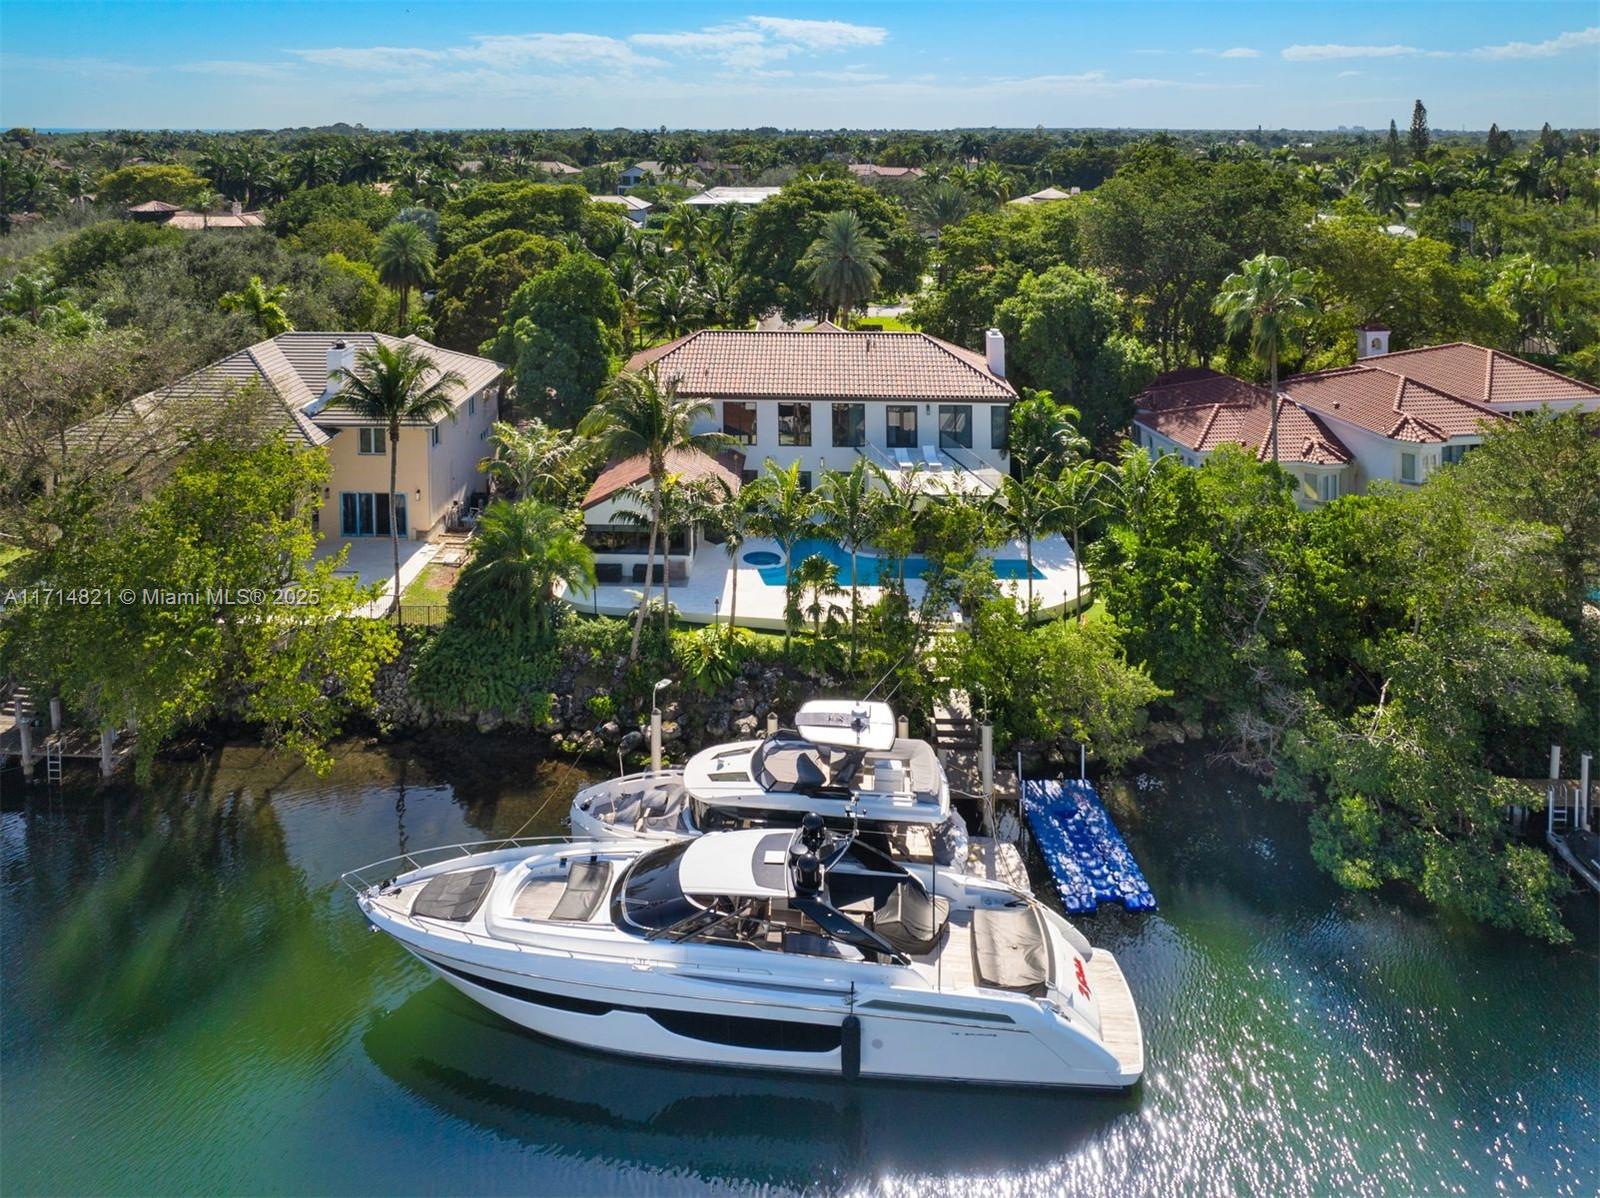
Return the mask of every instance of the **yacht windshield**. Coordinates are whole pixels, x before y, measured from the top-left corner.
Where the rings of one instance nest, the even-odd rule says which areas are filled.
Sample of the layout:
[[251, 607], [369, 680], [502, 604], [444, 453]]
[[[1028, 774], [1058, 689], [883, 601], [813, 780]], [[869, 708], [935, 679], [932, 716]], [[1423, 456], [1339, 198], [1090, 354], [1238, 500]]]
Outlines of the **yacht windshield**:
[[649, 933], [672, 927], [706, 908], [683, 892], [679, 874], [682, 857], [692, 842], [686, 839], [642, 855], [630, 868], [617, 892], [616, 922], [625, 929]]

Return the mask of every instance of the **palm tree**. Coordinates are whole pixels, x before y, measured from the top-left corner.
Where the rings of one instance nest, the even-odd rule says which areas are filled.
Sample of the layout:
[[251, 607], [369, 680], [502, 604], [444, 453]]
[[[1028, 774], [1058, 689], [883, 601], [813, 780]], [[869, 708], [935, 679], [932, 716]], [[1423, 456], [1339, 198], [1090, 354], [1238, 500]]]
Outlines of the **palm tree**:
[[1095, 459], [1087, 459], [1068, 466], [1062, 471], [1054, 486], [1051, 499], [1059, 528], [1069, 535], [1074, 560], [1075, 594], [1078, 598], [1077, 621], [1082, 624], [1084, 610], [1081, 601], [1082, 575], [1080, 547], [1082, 530], [1106, 509], [1101, 487], [1107, 480], [1109, 467]]
[[1271, 398], [1270, 433], [1272, 462], [1278, 464], [1278, 357], [1295, 325], [1314, 311], [1311, 294], [1315, 279], [1310, 269], [1292, 268], [1284, 257], [1261, 254], [1242, 264], [1240, 273], [1229, 274], [1214, 302], [1213, 310], [1224, 318], [1227, 337], [1233, 338], [1248, 329], [1251, 335], [1253, 353], [1268, 360]]
[[398, 321], [401, 332], [406, 329], [409, 295], [412, 288], [425, 286], [432, 281], [435, 255], [434, 245], [423, 228], [413, 222], [395, 222], [386, 227], [377, 242], [373, 252], [373, 259], [381, 283], [399, 291]]
[[728, 624], [730, 631], [736, 627], [737, 607], [738, 557], [750, 532], [747, 500], [743, 491], [736, 491], [720, 474], [708, 478], [707, 509], [708, 523], [722, 539], [722, 546], [729, 559], [730, 593]]
[[1360, 186], [1365, 193], [1367, 208], [1378, 216], [1402, 217], [1405, 212], [1404, 202], [1394, 167], [1385, 162], [1375, 162], [1366, 167], [1360, 178]]
[[878, 242], [868, 235], [855, 211], [847, 210], [825, 215], [821, 234], [813, 241], [798, 265], [808, 272], [809, 279], [824, 307], [823, 315], [830, 319], [843, 318], [845, 314], [871, 297], [877, 289], [884, 260]]
[[403, 424], [430, 424], [445, 414], [455, 420], [453, 392], [464, 384], [462, 376], [453, 371], [440, 373], [431, 359], [413, 344], [387, 345], [380, 341], [359, 355], [354, 368], [342, 368], [329, 376], [340, 387], [330, 403], [386, 427], [390, 462], [390, 529], [395, 589], [393, 609], [398, 620], [400, 605], [400, 576], [397, 523], [393, 516], [400, 432]]
[[924, 188], [917, 198], [914, 210], [916, 220], [921, 230], [937, 245], [945, 228], [962, 220], [971, 211], [972, 203], [967, 192], [945, 180], [935, 180]]
[[1034, 620], [1033, 553], [1035, 539], [1056, 527], [1062, 513], [1058, 486], [1048, 475], [1030, 474], [1022, 478], [1004, 477], [1000, 486], [990, 497], [991, 508], [1006, 532], [1023, 540], [1027, 570], [1027, 607], [1029, 623]]
[[709, 401], [679, 397], [676, 379], [663, 380], [654, 366], [640, 372], [622, 372], [603, 387], [596, 404], [578, 425], [580, 434], [594, 439], [604, 455], [613, 459], [645, 455], [651, 487], [651, 521], [645, 587], [636, 617], [628, 661], [637, 660], [639, 642], [653, 578], [656, 547], [661, 527], [661, 488], [667, 473], [668, 453], [695, 451], [714, 454], [731, 446], [731, 439], [719, 432], [693, 432], [696, 423], [711, 416], [713, 409]]
[[222, 294], [217, 303], [222, 311], [237, 311], [246, 314], [268, 339], [285, 332], [292, 331], [294, 327], [283, 306], [289, 295], [289, 286], [284, 283], [267, 286], [259, 275], [253, 275], [242, 290]]
[[655, 280], [643, 291], [644, 305], [641, 312], [641, 326], [651, 337], [672, 340], [702, 325], [703, 307], [697, 286], [687, 269], [681, 267], [670, 270]]
[[785, 570], [785, 626], [784, 653], [789, 654], [798, 606], [798, 564], [793, 559], [794, 546], [813, 530], [811, 497], [800, 484], [798, 460], [783, 468], [768, 458], [761, 474], [745, 487], [744, 497], [749, 506], [749, 527], [753, 533], [773, 539], [783, 551]]
[[578, 593], [590, 591], [596, 583], [593, 554], [584, 543], [581, 516], [531, 498], [491, 503], [478, 523], [472, 556], [463, 568], [455, 587], [456, 602], [485, 628], [503, 634], [512, 642], [532, 636], [544, 639], [554, 631], [553, 614], [559, 588]]
[[1089, 452], [1090, 442], [1077, 430], [1081, 415], [1073, 405], [1056, 402], [1049, 391], [1024, 390], [1024, 399], [1012, 406], [1009, 417], [1008, 445], [1011, 458], [1023, 478], [1041, 469], [1053, 475], [1062, 465]]
[[493, 454], [480, 463], [480, 470], [505, 485], [519, 497], [533, 497], [550, 503], [565, 504], [572, 499], [592, 457], [593, 445], [587, 438], [576, 436], [569, 430], [552, 428], [536, 417], [518, 426], [497, 420], [491, 427], [489, 437], [495, 448]]
[[809, 601], [800, 606], [799, 613], [812, 618], [814, 638], [820, 639], [822, 619], [828, 614], [831, 628], [833, 618], [830, 612], [837, 609], [826, 600], [842, 592], [837, 580], [837, 568], [830, 560], [818, 553], [805, 558], [794, 572], [796, 599], [797, 603], [809, 595]]
[[881, 505], [872, 487], [875, 481], [887, 482], [881, 470], [864, 458], [857, 458], [849, 471], [825, 471], [814, 498], [815, 508], [829, 537], [850, 554], [850, 668], [854, 670], [857, 658], [857, 630], [859, 607], [858, 554], [877, 530]]

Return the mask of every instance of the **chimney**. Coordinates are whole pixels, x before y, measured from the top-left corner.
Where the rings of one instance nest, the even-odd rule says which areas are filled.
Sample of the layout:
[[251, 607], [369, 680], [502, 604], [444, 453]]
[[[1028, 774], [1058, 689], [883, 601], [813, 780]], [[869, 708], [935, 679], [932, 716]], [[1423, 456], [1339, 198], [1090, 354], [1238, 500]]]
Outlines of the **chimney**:
[[1004, 379], [1006, 371], [1004, 335], [997, 329], [989, 328], [985, 335], [985, 346], [988, 370], [994, 375]]
[[1365, 358], [1384, 355], [1389, 352], [1390, 328], [1381, 325], [1369, 324], [1356, 327], [1357, 343], [1356, 357], [1358, 361]]
[[319, 406], [324, 404], [342, 389], [342, 381], [339, 375], [340, 371], [354, 369], [356, 357], [355, 350], [341, 337], [332, 343], [327, 352], [327, 367], [329, 378]]

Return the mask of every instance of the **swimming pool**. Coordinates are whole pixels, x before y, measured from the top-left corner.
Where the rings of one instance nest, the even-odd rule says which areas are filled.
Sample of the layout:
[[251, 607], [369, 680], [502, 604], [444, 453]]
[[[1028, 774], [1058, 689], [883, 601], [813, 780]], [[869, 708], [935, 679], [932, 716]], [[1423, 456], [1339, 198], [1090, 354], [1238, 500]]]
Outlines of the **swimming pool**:
[[[798, 564], [813, 556], [821, 556], [835, 565], [839, 585], [850, 586], [850, 554], [837, 545], [824, 539], [808, 538], [796, 543], [792, 557]], [[779, 587], [785, 586], [787, 570], [779, 555], [762, 549], [743, 555], [744, 563], [756, 567], [764, 585]], [[858, 583], [862, 586], [879, 586], [881, 578], [895, 576], [896, 562], [863, 551], [857, 555]], [[1003, 580], [1025, 580], [1029, 574], [1029, 564], [1024, 558], [996, 558], [993, 562], [996, 577]], [[906, 558], [904, 574], [907, 579], [921, 578], [927, 569], [928, 561], [919, 555]], [[1034, 579], [1042, 579], [1046, 576], [1036, 566], [1031, 571]]]

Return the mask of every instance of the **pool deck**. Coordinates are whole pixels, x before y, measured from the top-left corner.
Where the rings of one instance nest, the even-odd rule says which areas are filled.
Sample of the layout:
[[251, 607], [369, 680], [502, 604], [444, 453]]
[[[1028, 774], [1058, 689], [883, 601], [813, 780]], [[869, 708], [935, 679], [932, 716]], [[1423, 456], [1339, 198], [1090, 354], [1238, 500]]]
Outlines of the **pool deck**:
[[[734, 566], [721, 546], [702, 545], [694, 557], [688, 581], [671, 585], [671, 601], [685, 623], [707, 624], [728, 618], [733, 593]], [[764, 583], [759, 568], [744, 563], [745, 555], [763, 552], [782, 554], [775, 543], [755, 537], [741, 547], [737, 569], [737, 624], [742, 627], [782, 632], [784, 587]], [[1064, 537], [1054, 536], [1035, 542], [1034, 566], [1044, 577], [1033, 580], [1034, 596], [1043, 613], [1057, 614], [1077, 609], [1078, 591], [1070, 546]], [[642, 584], [600, 585], [592, 593], [570, 596], [577, 610], [599, 615], [625, 616], [634, 612], [643, 590]], [[997, 585], [1021, 605], [1026, 604], [1027, 584], [1024, 579], [1001, 579]], [[1013, 542], [990, 551], [990, 557], [1023, 559], [1023, 544]], [[859, 590], [863, 609], [879, 600], [882, 588], [863, 585]], [[919, 603], [925, 591], [922, 581], [908, 578], [906, 588], [912, 603]], [[849, 609], [849, 587], [833, 600], [845, 614]], [[1089, 601], [1089, 577], [1083, 572], [1084, 602]], [[651, 595], [659, 597], [660, 587], [654, 587]]]

